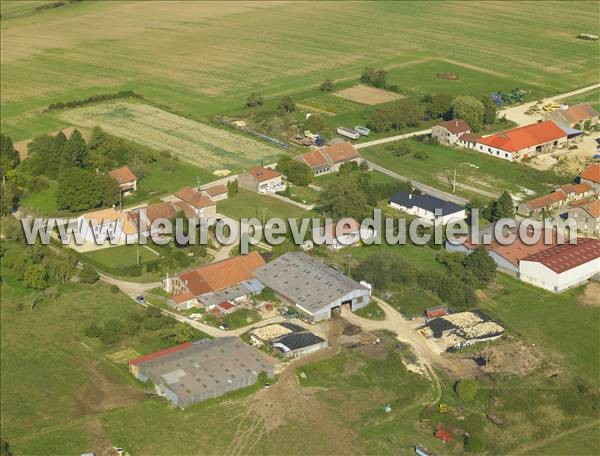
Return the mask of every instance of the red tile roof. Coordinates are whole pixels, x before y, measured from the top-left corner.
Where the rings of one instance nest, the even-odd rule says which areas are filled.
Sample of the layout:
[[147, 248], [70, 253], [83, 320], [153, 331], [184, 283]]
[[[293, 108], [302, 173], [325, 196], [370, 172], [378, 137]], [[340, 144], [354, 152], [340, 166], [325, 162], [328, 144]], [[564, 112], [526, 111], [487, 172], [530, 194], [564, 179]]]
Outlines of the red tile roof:
[[566, 195], [559, 191], [555, 191], [551, 193], [529, 201], [525, 204], [531, 209], [539, 209], [548, 206], [552, 204], [566, 199]]
[[594, 201], [588, 202], [587, 204], [580, 206], [583, 208], [593, 217], [599, 220], [600, 216], [600, 200], [596, 200]]
[[240, 283], [253, 278], [254, 271], [259, 267], [265, 264], [264, 260], [258, 252], [254, 251], [245, 255], [241, 255], [214, 263], [189, 271], [180, 274], [178, 278], [186, 284], [190, 292], [197, 296], [213, 291], [217, 291]]
[[578, 123], [589, 119], [599, 115], [597, 111], [593, 108], [591, 104], [587, 103], [583, 103], [574, 105], [565, 110], [554, 111], [566, 120], [570, 124]]
[[212, 200], [203, 196], [197, 190], [187, 187], [182, 188], [182, 189], [175, 193], [175, 196], [192, 206], [196, 208], [202, 208], [216, 205]]
[[300, 158], [309, 166], [314, 168], [315, 167], [323, 166], [328, 164], [328, 160], [321, 152], [318, 148], [317, 150], [313, 150], [304, 154], [300, 155]]
[[560, 189], [564, 191], [567, 194], [573, 194], [577, 195], [582, 194], [588, 192], [592, 190], [592, 187], [588, 184], [584, 183], [581, 183], [577, 184], [568, 184], [560, 187]]
[[464, 133], [459, 136], [460, 141], [461, 140], [467, 142], [475, 143], [479, 141], [482, 138], [479, 136], [474, 134], [468, 133]]
[[559, 274], [596, 259], [600, 259], [600, 240], [588, 238], [578, 238], [577, 243], [573, 244], [568, 243], [555, 246], [551, 248], [527, 257], [523, 261], [539, 262], [550, 269]]
[[109, 171], [108, 173], [113, 179], [117, 181], [118, 184], [122, 184], [137, 180], [137, 178], [133, 172], [126, 166], [125, 166]]
[[439, 429], [435, 431], [434, 436], [439, 439], [443, 441], [444, 443], [448, 443], [452, 441], [453, 437], [450, 433], [442, 429]]
[[551, 142], [562, 138], [566, 138], [566, 133], [552, 121], [546, 121], [513, 129], [486, 137], [480, 138], [478, 142], [485, 145], [510, 152], [516, 152], [521, 150]]
[[134, 365], [139, 365], [146, 362], [154, 360], [159, 358], [182, 350], [192, 346], [192, 342], [187, 342], [182, 344], [159, 351], [151, 354], [132, 359], [127, 364]]
[[219, 304], [218, 303], [218, 307], [219, 307], [225, 310], [229, 310], [235, 307], [233, 304], [227, 301], [226, 301]]
[[470, 128], [468, 124], [463, 120], [461, 119], [454, 119], [437, 125], [445, 128], [452, 133], [456, 135], [469, 132]]
[[359, 154], [355, 147], [350, 142], [346, 141], [347, 142], [338, 143], [325, 147], [321, 149], [322, 154], [329, 158], [331, 162], [336, 163], [340, 163], [358, 158], [359, 158]]
[[580, 178], [583, 178], [587, 180], [591, 181], [595, 183], [600, 183], [600, 163], [590, 164], [580, 175]]
[[188, 301], [194, 298], [193, 294], [189, 292], [185, 292], [183, 293], [177, 294], [170, 297], [169, 299], [175, 302], [175, 303], [179, 303]]
[[255, 181], [262, 182], [283, 176], [282, 174], [272, 169], [268, 168], [261, 167], [257, 167], [247, 172], [250, 176], [254, 177]]

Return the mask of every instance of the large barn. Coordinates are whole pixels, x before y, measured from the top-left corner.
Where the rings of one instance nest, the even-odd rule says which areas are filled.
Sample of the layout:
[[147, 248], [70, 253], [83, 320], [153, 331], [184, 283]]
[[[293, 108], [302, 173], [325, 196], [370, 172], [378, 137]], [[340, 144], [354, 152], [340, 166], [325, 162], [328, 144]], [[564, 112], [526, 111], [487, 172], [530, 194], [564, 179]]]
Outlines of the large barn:
[[370, 290], [364, 286], [320, 261], [302, 253], [293, 252], [287, 253], [259, 268], [255, 272], [255, 277], [268, 287], [272, 289], [284, 300], [296, 306], [301, 313], [313, 322], [330, 318], [333, 311], [347, 305], [353, 312], [369, 304]]

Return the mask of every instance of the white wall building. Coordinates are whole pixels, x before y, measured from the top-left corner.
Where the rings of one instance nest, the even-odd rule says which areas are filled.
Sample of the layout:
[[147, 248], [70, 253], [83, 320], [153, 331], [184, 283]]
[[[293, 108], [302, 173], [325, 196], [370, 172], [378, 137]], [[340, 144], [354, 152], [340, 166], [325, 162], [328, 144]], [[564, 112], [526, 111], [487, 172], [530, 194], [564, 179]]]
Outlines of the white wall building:
[[[466, 213], [465, 208], [454, 203], [437, 198], [429, 195], [421, 194], [414, 194], [402, 191], [399, 191], [390, 198], [389, 203], [390, 207], [400, 210], [406, 213], [420, 218], [429, 223], [433, 224], [436, 219], [443, 225], [455, 221], [466, 219]], [[440, 211], [439, 215], [435, 214], [436, 210]]]

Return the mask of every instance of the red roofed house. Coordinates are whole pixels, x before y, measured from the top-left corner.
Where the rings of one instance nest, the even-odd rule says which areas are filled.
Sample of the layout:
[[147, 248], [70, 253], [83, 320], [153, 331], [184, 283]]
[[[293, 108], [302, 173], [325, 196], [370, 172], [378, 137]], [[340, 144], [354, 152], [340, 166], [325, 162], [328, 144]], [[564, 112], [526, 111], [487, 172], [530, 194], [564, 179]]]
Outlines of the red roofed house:
[[[177, 207], [185, 212], [187, 216], [192, 214], [196, 217], [206, 219], [216, 217], [216, 203], [207, 197], [202, 196], [202, 194], [196, 190], [189, 187], [185, 187], [175, 193], [175, 197], [179, 199], [179, 206], [176, 202]], [[180, 203], [185, 203], [185, 207]]]
[[470, 127], [463, 119], [455, 119], [441, 123], [432, 127], [431, 132], [431, 136], [441, 144], [450, 145], [454, 145], [459, 141], [459, 137], [464, 134], [470, 134]]
[[564, 193], [566, 197], [568, 202], [575, 201], [590, 197], [594, 194], [592, 186], [586, 183], [581, 183], [577, 184], [569, 184], [559, 187], [556, 191]]
[[173, 294], [173, 299], [178, 295], [189, 293], [197, 300], [204, 295], [231, 288], [244, 282], [253, 279], [254, 271], [266, 263], [258, 252], [254, 251], [245, 255], [241, 255], [224, 260], [181, 273], [173, 277], [167, 276], [163, 281], [163, 289], [169, 293]]
[[512, 161], [530, 157], [536, 154], [549, 152], [557, 148], [564, 147], [567, 143], [567, 133], [552, 121], [545, 121], [538, 123], [532, 124], [485, 137], [479, 138], [475, 150], [500, 158]]
[[594, 109], [590, 103], [579, 103], [581, 104], [573, 105], [566, 109], [560, 109], [553, 112], [549, 115], [549, 118], [559, 124], [563, 124], [571, 127], [575, 127], [579, 124], [583, 129], [583, 124], [589, 121], [589, 125], [592, 126], [598, 123], [599, 119], [599, 113]]
[[528, 201], [520, 203], [517, 208], [518, 212], [526, 216], [539, 215], [545, 212], [549, 213], [563, 207], [567, 202], [567, 194], [557, 189], [556, 191]]
[[238, 180], [240, 187], [259, 193], [273, 193], [285, 190], [285, 186], [282, 179], [282, 174], [279, 172], [269, 168], [257, 167], [239, 176]]
[[228, 300], [217, 305], [217, 309], [218, 309], [221, 315], [225, 315], [233, 313], [236, 309], [236, 306], [230, 302]]
[[228, 198], [228, 191], [227, 186], [223, 184], [218, 184], [220, 185], [216, 185], [202, 189], [201, 194], [206, 197], [215, 202]]
[[448, 443], [452, 441], [453, 437], [449, 432], [443, 429], [440, 428], [435, 431], [434, 436], [439, 439], [443, 441], [444, 443]]
[[567, 211], [568, 217], [576, 220], [578, 230], [587, 234], [600, 235], [600, 200], [595, 199], [591, 201], [581, 201], [573, 204], [573, 206]]
[[185, 293], [176, 294], [171, 297], [167, 300], [167, 304], [172, 308], [179, 311], [186, 310], [198, 306], [198, 302], [192, 293], [188, 292], [183, 292]]
[[592, 186], [593, 189], [596, 194], [600, 194], [600, 163], [595, 163], [590, 165], [580, 174], [579, 179], [579, 183], [586, 183]]
[[341, 164], [352, 161], [359, 161], [361, 158], [358, 152], [352, 144], [347, 142], [338, 143], [318, 149], [313, 150], [298, 156], [295, 159], [304, 163], [314, 170], [315, 175], [321, 175], [338, 171]]
[[122, 193], [125, 195], [137, 190], [137, 178], [135, 174], [126, 166], [121, 167], [108, 172], [109, 176], [115, 180], [119, 186]]
[[600, 240], [588, 238], [578, 238], [576, 244], [565, 243], [539, 252], [525, 258], [519, 262], [519, 278], [523, 281], [550, 291], [557, 293], [581, 284], [600, 272]]

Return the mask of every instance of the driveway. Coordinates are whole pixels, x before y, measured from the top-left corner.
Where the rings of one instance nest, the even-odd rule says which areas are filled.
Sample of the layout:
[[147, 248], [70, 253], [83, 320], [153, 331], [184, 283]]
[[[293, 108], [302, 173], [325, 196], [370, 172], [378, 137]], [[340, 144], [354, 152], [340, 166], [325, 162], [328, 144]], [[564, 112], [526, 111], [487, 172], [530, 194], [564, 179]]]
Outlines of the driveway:
[[378, 145], [409, 138], [415, 136], [420, 136], [427, 135], [431, 133], [431, 129], [425, 129], [427, 130], [422, 130], [394, 136], [383, 138], [376, 140], [355, 144], [354, 145], [355, 149], [360, 149], [373, 146]]

